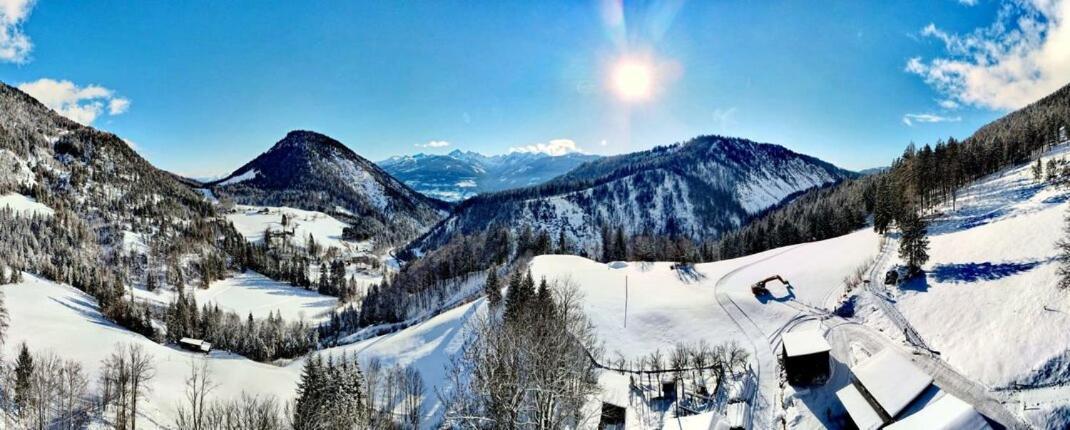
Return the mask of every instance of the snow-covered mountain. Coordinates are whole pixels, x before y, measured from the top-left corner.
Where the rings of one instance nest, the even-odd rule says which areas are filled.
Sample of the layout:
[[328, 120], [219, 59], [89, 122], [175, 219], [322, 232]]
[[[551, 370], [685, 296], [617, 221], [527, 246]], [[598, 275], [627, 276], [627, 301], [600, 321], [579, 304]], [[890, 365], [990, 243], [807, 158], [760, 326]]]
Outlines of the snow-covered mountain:
[[421, 154], [392, 157], [377, 163], [385, 170], [421, 193], [447, 201], [460, 201], [480, 193], [538, 185], [567, 172], [586, 162], [600, 159], [598, 155], [572, 153], [556, 156], [540, 153], [516, 152], [491, 156], [469, 151], [455, 150], [445, 155]]
[[477, 196], [460, 204], [451, 215], [414, 244], [413, 249], [432, 249], [458, 234], [470, 234], [502, 226], [517, 230], [529, 226], [535, 231], [547, 231], [554, 239], [562, 232], [581, 254], [598, 255], [602, 228], [622, 228], [627, 235], [644, 234], [688, 237], [698, 240], [714, 237], [738, 226], [750, 216], [778, 203], [797, 192], [848, 178], [855, 174], [812, 157], [796, 153], [776, 145], [756, 143], [745, 139], [703, 135], [687, 142], [624, 155], [604, 158], [584, 164], [564, 175], [537, 186]]
[[[33, 203], [35, 212], [50, 214], [49, 222], [32, 222], [25, 219], [6, 219], [0, 243], [5, 250], [0, 257], [0, 263], [72, 283], [81, 289], [114, 282], [142, 282], [152, 270], [143, 258], [150, 243], [161, 244], [153, 251], [173, 256], [183, 265], [196, 265], [200, 257], [223, 253], [213, 239], [225, 231], [225, 224], [215, 217], [211, 204], [172, 174], [155, 168], [115, 135], [81, 125], [60, 115], [16, 88], [0, 83], [0, 196]], [[110, 279], [121, 260], [124, 279]], [[19, 236], [22, 227], [31, 228], [24, 238]]]
[[445, 216], [449, 204], [419, 194], [371, 162], [358, 155], [340, 142], [322, 134], [309, 131], [292, 131], [270, 149], [227, 176], [208, 185], [219, 198], [231, 198], [238, 203], [265, 206], [285, 206], [334, 214], [351, 223], [354, 229], [351, 238], [359, 240], [378, 239], [384, 243], [394, 243], [411, 239]]

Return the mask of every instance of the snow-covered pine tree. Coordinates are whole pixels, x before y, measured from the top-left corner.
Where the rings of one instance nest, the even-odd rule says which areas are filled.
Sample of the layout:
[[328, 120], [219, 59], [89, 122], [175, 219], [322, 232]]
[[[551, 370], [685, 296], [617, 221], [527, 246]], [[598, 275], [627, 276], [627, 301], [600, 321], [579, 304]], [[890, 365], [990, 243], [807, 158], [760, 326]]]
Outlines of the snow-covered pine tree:
[[493, 266], [486, 271], [488, 272], [484, 286], [484, 291], [491, 307], [496, 307], [500, 304], [502, 299], [501, 286], [497, 272], [497, 266]]
[[901, 236], [899, 250], [899, 255], [907, 264], [908, 270], [912, 275], [920, 272], [922, 267], [928, 260], [928, 248], [927, 227], [924, 220], [912, 210], [909, 210], [898, 223], [901, 231]]

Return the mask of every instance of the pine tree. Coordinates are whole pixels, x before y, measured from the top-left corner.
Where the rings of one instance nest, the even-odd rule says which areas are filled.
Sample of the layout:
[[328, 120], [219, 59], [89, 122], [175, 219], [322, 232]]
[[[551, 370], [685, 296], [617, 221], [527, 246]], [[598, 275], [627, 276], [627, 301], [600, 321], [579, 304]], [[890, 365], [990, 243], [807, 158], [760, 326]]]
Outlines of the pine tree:
[[320, 428], [319, 408], [324, 398], [324, 391], [325, 377], [322, 359], [318, 354], [306, 360], [297, 389], [297, 397], [294, 404], [293, 417], [293, 430], [316, 430]]
[[1064, 219], [1064, 237], [1057, 244], [1059, 254], [1057, 258], [1059, 265], [1057, 272], [1059, 276], [1058, 285], [1060, 289], [1070, 289], [1070, 212]]
[[627, 246], [627, 242], [625, 238], [623, 228], [618, 227], [616, 231], [613, 243], [614, 247], [614, 260], [624, 260], [628, 258]]
[[1032, 168], [1032, 172], [1034, 177], [1036, 181], [1040, 182], [1043, 178], [1043, 165], [1041, 159], [1038, 158]]
[[559, 236], [557, 242], [557, 254], [570, 254], [571, 250], [571, 244], [569, 244], [568, 240], [565, 233], [565, 230], [562, 228], [559, 232]]
[[904, 217], [899, 223], [902, 234], [899, 249], [899, 256], [907, 262], [908, 269], [911, 274], [916, 274], [921, 270], [921, 266], [927, 262], [929, 257], [927, 253], [929, 242], [927, 236], [927, 227], [923, 219], [911, 210]]
[[534, 284], [532, 280], [530, 272], [526, 276], [515, 270], [511, 277], [506, 297], [506, 302], [505, 313], [507, 318], [513, 320], [518, 319], [525, 310], [533, 295]]
[[[7, 330], [9, 326], [8, 319], [8, 314], [5, 303], [4, 296], [2, 291], [0, 291], [0, 347], [2, 347], [6, 338]], [[2, 359], [1, 355], [0, 359]]]
[[500, 279], [499, 279], [496, 266], [493, 266], [488, 269], [488, 273], [484, 287], [484, 291], [491, 307], [497, 307], [500, 303], [502, 299]]
[[21, 411], [29, 404], [32, 379], [35, 371], [33, 358], [28, 349], [28, 347], [24, 341], [20, 346], [20, 350], [15, 365], [15, 385], [14, 400], [16, 408]]

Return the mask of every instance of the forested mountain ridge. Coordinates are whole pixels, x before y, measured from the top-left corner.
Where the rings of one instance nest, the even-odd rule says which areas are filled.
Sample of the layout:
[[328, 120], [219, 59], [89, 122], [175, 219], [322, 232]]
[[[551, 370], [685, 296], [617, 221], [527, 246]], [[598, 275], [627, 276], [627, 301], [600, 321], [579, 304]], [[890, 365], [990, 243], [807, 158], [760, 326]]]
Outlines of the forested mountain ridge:
[[450, 205], [418, 193], [336, 140], [322, 134], [309, 131], [292, 131], [271, 148], [223, 179], [207, 184], [218, 197], [233, 199], [236, 203], [266, 206], [284, 206], [330, 213], [350, 223], [353, 228], [348, 239], [361, 240], [373, 239], [380, 245], [398, 244], [413, 238], [444, 217]]
[[506, 154], [488, 156], [474, 152], [455, 150], [445, 155], [421, 154], [392, 157], [377, 163], [385, 170], [421, 193], [448, 201], [460, 201], [477, 194], [536, 185], [546, 182], [586, 162], [600, 159], [597, 155], [575, 153], [553, 156], [542, 153], [513, 152]]
[[[877, 173], [842, 183], [837, 186], [808, 192], [793, 201], [762, 214], [744, 227], [721, 238], [714, 251], [715, 258], [728, 258], [750, 254], [786, 245], [835, 237], [866, 226], [871, 218], [877, 231], [883, 231], [891, 224], [912, 213], [929, 209], [942, 202], [954, 202], [959, 189], [973, 181], [1011, 166], [1027, 162], [1053, 145], [1070, 140], [1070, 83], [1048, 96], [984, 125], [964, 140], [950, 138], [920, 147], [910, 144], [889, 168]], [[1068, 175], [1070, 171], [1056, 172], [1049, 166], [1048, 175]]]
[[68, 283], [97, 297], [105, 316], [146, 335], [153, 334], [148, 309], [124, 299], [126, 285], [203, 283], [224, 275], [228, 243], [238, 249], [240, 237], [223, 219], [217, 217], [211, 204], [172, 175], [152, 166], [118, 137], [68, 120], [16, 88], [0, 83], [0, 195], [21, 194], [50, 209], [31, 213], [3, 207], [0, 215], [0, 273], [9, 268], [38, 274], [57, 281]]
[[851, 178], [855, 174], [812, 157], [801, 155], [776, 145], [756, 143], [745, 139], [716, 136], [701, 136], [687, 142], [584, 163], [572, 171], [541, 185], [476, 196], [458, 205], [453, 214], [413, 244], [412, 249], [432, 249], [447, 242], [454, 236], [490, 231], [497, 227], [509, 227], [516, 235], [525, 229], [564, 238], [572, 252], [600, 257], [605, 239], [604, 229], [622, 229], [624, 234], [680, 237], [701, 241], [736, 228], [750, 216], [799, 191]]

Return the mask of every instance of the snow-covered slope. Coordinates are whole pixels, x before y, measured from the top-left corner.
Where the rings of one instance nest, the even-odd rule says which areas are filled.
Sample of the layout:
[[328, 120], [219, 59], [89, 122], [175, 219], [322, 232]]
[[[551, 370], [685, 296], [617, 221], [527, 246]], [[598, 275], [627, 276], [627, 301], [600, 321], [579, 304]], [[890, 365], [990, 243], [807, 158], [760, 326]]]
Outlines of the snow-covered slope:
[[537, 185], [563, 174], [585, 162], [596, 160], [600, 156], [578, 153], [572, 153], [555, 156], [542, 153], [513, 152], [506, 154], [487, 156], [478, 153], [455, 150], [445, 155], [421, 154], [392, 157], [377, 163], [385, 170], [421, 193], [447, 201], [460, 201], [480, 193]]
[[411, 246], [429, 250], [460, 234], [471, 234], [502, 225], [517, 230], [527, 226], [536, 231], [546, 231], [555, 239], [561, 231], [576, 247], [575, 252], [599, 256], [602, 227], [623, 228], [626, 235], [648, 234], [690, 237], [695, 240], [707, 240], [738, 226], [751, 215], [778, 203], [796, 192], [838, 181], [853, 174], [817, 159], [792, 152], [779, 146], [717, 136], [703, 136], [685, 143], [589, 162], [564, 175], [539, 186], [477, 196], [460, 204], [449, 217]]
[[[3, 352], [3, 357], [14, 357], [23, 341], [34, 351], [52, 351], [64, 359], [78, 361], [87, 372], [90, 380], [95, 382], [100, 369], [100, 362], [119, 346], [132, 344], [141, 346], [152, 358], [156, 371], [145, 402], [140, 403], [139, 409], [144, 412], [144, 420], [139, 417], [139, 428], [164, 428], [172, 426], [176, 408], [182, 400], [184, 383], [189, 374], [189, 365], [204, 356], [160, 345], [146, 338], [126, 330], [110, 322], [102, 316], [93, 298], [69, 286], [55, 283], [26, 275], [24, 282], [0, 287], [5, 296], [7, 308], [10, 314], [10, 324]], [[274, 396], [282, 401], [292, 398], [300, 369], [286, 368], [251, 361], [242, 357], [224, 353], [212, 353], [208, 360], [212, 377], [218, 385], [211, 394], [220, 399], [237, 398], [243, 391], [254, 394]]]
[[21, 215], [28, 216], [36, 215], [47, 216], [53, 215], [54, 211], [49, 207], [36, 201], [35, 199], [16, 193], [8, 193], [10, 194], [0, 195], [0, 209], [7, 208]]
[[[208, 289], [191, 287], [197, 305], [219, 306], [222, 310], [235, 313], [241, 316], [252, 315], [256, 318], [264, 318], [277, 313], [285, 320], [290, 321], [302, 320], [314, 323], [324, 322], [337, 307], [339, 302], [337, 297], [322, 295], [313, 290], [308, 290], [270, 279], [252, 270], [225, 279], [212, 282]], [[134, 288], [133, 293], [139, 301], [146, 301], [162, 306], [171, 302], [178, 295], [174, 289], [159, 289], [148, 291], [142, 288]]]
[[224, 178], [208, 185], [218, 198], [230, 198], [238, 203], [263, 206], [285, 206], [328, 213], [344, 218], [350, 218], [355, 237], [362, 240], [377, 239], [380, 244], [399, 243], [411, 239], [444, 216], [448, 205], [415, 192], [371, 162], [361, 157], [340, 142], [321, 134], [308, 131], [292, 131], [270, 149]]
[[[878, 251], [878, 236], [870, 231], [860, 231], [839, 238], [776, 249], [736, 259], [695, 265], [690, 269], [677, 270], [672, 263], [617, 262], [605, 264], [578, 257], [552, 255], [536, 257], [531, 264], [533, 275], [573, 283], [584, 296], [584, 307], [605, 347], [608, 360], [619, 356], [629, 360], [645, 357], [656, 350], [666, 354], [678, 343], [693, 345], [702, 340], [712, 345], [735, 342], [748, 351], [760, 390], [752, 405], [759, 405], [753, 414], [754, 428], [768, 428], [773, 425], [773, 413], [784, 413], [772, 404], [783, 394], [778, 386], [776, 352], [782, 332], [806, 324], [825, 331], [829, 328], [819, 323], [822, 314], [833, 307], [844, 290], [843, 278], [869, 262]], [[793, 428], [811, 428], [824, 425], [825, 407], [839, 408], [825, 396], [819, 404], [791, 408], [797, 416]], [[603, 399], [629, 398], [628, 378], [603, 377]], [[791, 283], [791, 288], [775, 282], [770, 284], [771, 296], [759, 299], [750, 292], [750, 284], [773, 274], [779, 274]], [[722, 406], [714, 411], [688, 419], [689, 425], [707, 428], [725, 419], [726, 409]], [[829, 386], [839, 388], [849, 383], [849, 379], [842, 379]], [[648, 417], [647, 422], [662, 422], [659, 418]]]
[[[1060, 414], [1063, 423], [1070, 423], [1070, 292], [1057, 288], [1057, 242], [1064, 237], [1064, 218], [1067, 214], [1070, 191], [1066, 187], [1035, 181], [1028, 165], [1023, 165], [988, 177], [963, 190], [955, 206], [948, 204], [942, 207], [930, 224], [930, 260], [925, 267], [926, 276], [889, 291], [897, 307], [916, 329], [926, 343], [939, 352], [942, 358], [957, 370], [991, 388], [1001, 390], [1014, 403], [1022, 402], [1038, 425]], [[1070, 160], [1070, 145], [1063, 145], [1046, 154], [1043, 159]], [[1057, 415], [1052, 408], [1061, 408]]]
[[[141, 406], [148, 423], [141, 422], [144, 428], [165, 428], [172, 425], [177, 407], [182, 401], [184, 381], [188, 376], [190, 364], [204, 356], [161, 345], [109, 322], [101, 315], [92, 298], [74, 288], [27, 275], [24, 282], [0, 287], [10, 314], [11, 327], [1, 356], [14, 357], [19, 346], [24, 340], [33, 351], [53, 351], [63, 358], [80, 362], [89, 373], [90, 380], [95, 381], [100, 368], [100, 362], [118, 346], [130, 344], [140, 345], [152, 356], [156, 371], [147, 400]], [[435, 390], [444, 383], [446, 362], [460, 347], [465, 338], [465, 326], [470, 319], [485, 311], [485, 300], [478, 300], [448, 311], [401, 331], [352, 344], [323, 350], [323, 354], [355, 356], [364, 361], [379, 357], [385, 365], [414, 366], [427, 382], [423, 406], [427, 426], [433, 424], [442, 411]], [[305, 359], [296, 360], [284, 366], [259, 363], [232, 354], [214, 352], [207, 358], [212, 378], [217, 385], [209, 398], [221, 400], [235, 399], [242, 393], [274, 397], [283, 402], [293, 398]], [[243, 286], [234, 283], [251, 281], [261, 284], [269, 281], [250, 274], [233, 281], [222, 281], [208, 290], [198, 291], [198, 302], [213, 297], [222, 301], [224, 306], [232, 306], [256, 313], [255, 307], [266, 300], [292, 300], [285, 306], [283, 316], [307, 306], [319, 307], [318, 301], [303, 302], [304, 297], [292, 287], [281, 286], [270, 291], [260, 291], [263, 286]], [[238, 295], [226, 297], [236, 289], [246, 290]]]

